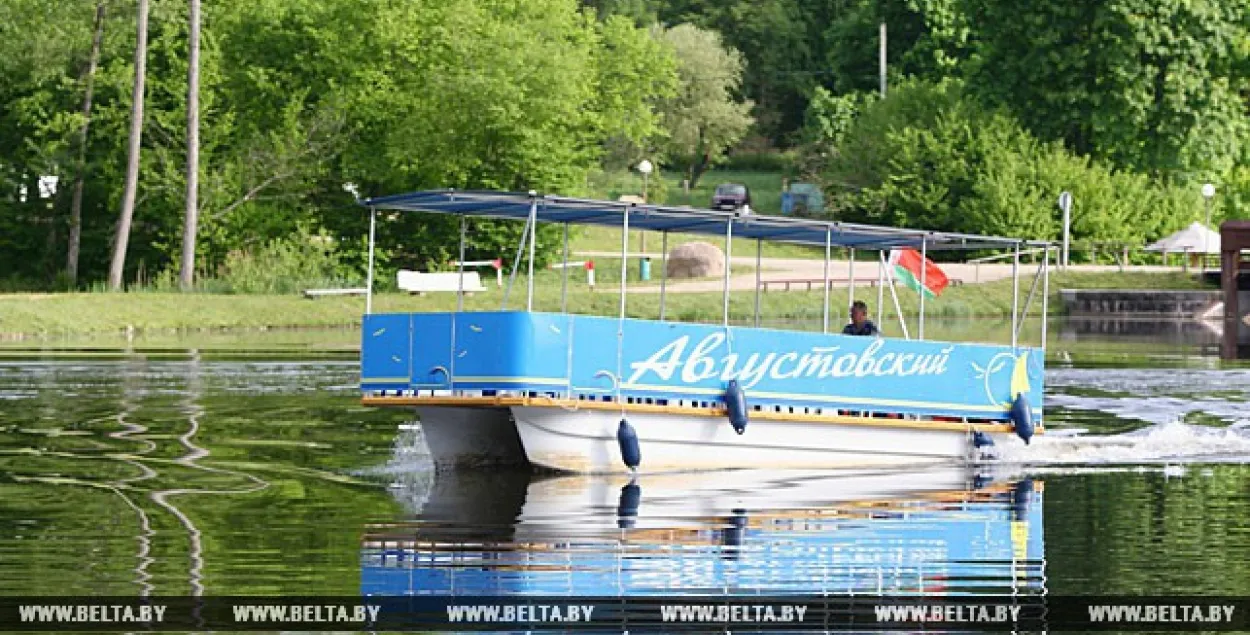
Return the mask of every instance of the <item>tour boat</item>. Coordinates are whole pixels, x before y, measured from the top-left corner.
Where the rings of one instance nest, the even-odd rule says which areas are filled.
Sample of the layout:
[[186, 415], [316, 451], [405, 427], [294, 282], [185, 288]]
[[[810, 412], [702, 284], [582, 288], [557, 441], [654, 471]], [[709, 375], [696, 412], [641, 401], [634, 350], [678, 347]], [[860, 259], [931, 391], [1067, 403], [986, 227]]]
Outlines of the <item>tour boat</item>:
[[[370, 209], [369, 276], [361, 344], [361, 385], [364, 405], [414, 408], [433, 459], [441, 467], [518, 463], [574, 473], [653, 472], [739, 468], [828, 468], [955, 463], [975, 460], [989, 444], [1025, 442], [1045, 429], [1042, 402], [1050, 244], [1025, 240], [881, 227], [808, 219], [513, 193], [442, 190], [373, 198], [360, 202]], [[525, 222], [499, 311], [462, 311], [464, 293], [459, 293], [455, 312], [372, 313], [375, 232], [380, 211], [450, 214], [460, 217], [460, 261], [464, 262], [465, 234], [472, 218], [513, 219]], [[915, 315], [904, 315], [886, 255], [892, 250], [915, 250], [924, 264], [935, 250], [990, 250], [1011, 252], [1014, 283], [1011, 344], [935, 341], [924, 337], [925, 293]], [[661, 232], [666, 254], [669, 232], [722, 236], [726, 255], [720, 324], [674, 322], [665, 315], [667, 267], [662, 265], [657, 319], [627, 317], [628, 233], [632, 228]], [[535, 229], [540, 222], [564, 225], [564, 264], [568, 263], [568, 225], [618, 226], [622, 233], [618, 316], [575, 315], [567, 310], [567, 265], [558, 311], [534, 311]], [[824, 305], [821, 332], [759, 328], [759, 254], [763, 240], [824, 247]], [[853, 299], [855, 253], [878, 252], [877, 315], [881, 323], [887, 289], [904, 337], [848, 336], [830, 332], [829, 265], [834, 248], [848, 250], [852, 265], [848, 286]], [[755, 315], [749, 324], [730, 324], [730, 261], [734, 237], [757, 240]], [[1019, 270], [1022, 247], [1045, 252], [1022, 308]], [[1019, 336], [1035, 295], [1041, 295], [1041, 346], [1024, 345]], [[529, 271], [524, 308], [507, 308], [510, 293], [522, 265]], [[920, 269], [920, 289], [931, 265]]]

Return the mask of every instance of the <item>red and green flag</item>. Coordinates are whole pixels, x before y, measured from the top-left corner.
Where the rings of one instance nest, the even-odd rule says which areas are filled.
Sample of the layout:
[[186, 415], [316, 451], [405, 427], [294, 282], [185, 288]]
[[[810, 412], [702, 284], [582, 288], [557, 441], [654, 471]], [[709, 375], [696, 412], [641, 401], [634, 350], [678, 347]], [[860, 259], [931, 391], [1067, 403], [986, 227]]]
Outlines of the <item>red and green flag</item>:
[[931, 298], [940, 295], [949, 283], [947, 276], [933, 261], [923, 257], [916, 249], [894, 249], [890, 251], [889, 263], [893, 267], [892, 274], [898, 282], [918, 292], [921, 290], [922, 265], [924, 269], [924, 289], [927, 296]]

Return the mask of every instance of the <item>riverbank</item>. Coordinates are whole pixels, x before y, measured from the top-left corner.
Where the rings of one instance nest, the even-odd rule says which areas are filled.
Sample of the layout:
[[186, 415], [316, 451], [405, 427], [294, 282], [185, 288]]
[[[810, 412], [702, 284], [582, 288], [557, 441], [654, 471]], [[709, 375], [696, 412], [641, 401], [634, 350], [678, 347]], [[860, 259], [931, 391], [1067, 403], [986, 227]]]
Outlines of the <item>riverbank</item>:
[[[10, 339], [127, 332], [342, 327], [358, 324], [365, 305], [362, 297], [306, 299], [299, 296], [187, 294], [182, 293], [128, 293], [0, 294], [0, 337]], [[1012, 290], [1010, 280], [950, 287], [940, 298], [926, 301], [926, 315], [934, 317], [1003, 317], [1011, 314]], [[1060, 313], [1059, 289], [1191, 289], [1204, 288], [1195, 278], [1179, 273], [1057, 273], [1052, 276], [1050, 305], [1052, 313]], [[819, 290], [762, 293], [760, 313], [769, 320], [813, 320], [821, 317], [823, 294]], [[666, 318], [684, 321], [719, 321], [723, 315], [721, 293], [672, 293], [666, 299]], [[580, 281], [569, 281], [568, 310], [581, 314], [616, 315], [620, 307], [615, 285], [602, 285], [593, 293]], [[410, 295], [385, 292], [374, 297], [374, 312], [446, 311], [455, 309], [455, 294]], [[653, 283], [636, 285], [644, 292], [629, 295], [628, 316], [653, 319], [659, 315], [659, 294], [641, 287], [657, 285]], [[534, 311], [560, 311], [560, 286], [542, 278], [535, 291]], [[493, 311], [500, 309], [503, 290], [493, 288], [465, 298], [465, 310]], [[756, 299], [752, 291], [731, 292], [730, 315], [733, 320], [751, 319]], [[848, 293], [844, 288], [831, 292], [831, 322], [845, 320]], [[914, 291], [898, 290], [904, 314], [914, 315], [919, 301]], [[526, 300], [524, 279], [519, 280], [510, 297], [509, 307], [524, 309]], [[876, 313], [877, 290], [861, 286], [856, 297], [868, 301]], [[1020, 301], [1022, 306], [1033, 278], [1023, 277]], [[1034, 300], [1029, 313], [1040, 314], [1040, 297]], [[887, 316], [892, 315], [892, 302], [886, 293]]]

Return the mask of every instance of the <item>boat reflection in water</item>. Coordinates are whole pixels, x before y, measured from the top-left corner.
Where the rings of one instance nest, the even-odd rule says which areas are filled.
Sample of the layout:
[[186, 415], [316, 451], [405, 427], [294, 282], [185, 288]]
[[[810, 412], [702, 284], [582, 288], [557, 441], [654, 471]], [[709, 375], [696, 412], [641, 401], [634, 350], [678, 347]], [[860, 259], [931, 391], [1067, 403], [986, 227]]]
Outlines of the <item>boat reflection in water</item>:
[[420, 520], [370, 527], [362, 545], [362, 593], [368, 595], [569, 595], [584, 596], [718, 594], [934, 594], [988, 596], [1045, 594], [1041, 481], [990, 482], [954, 468], [948, 471], [772, 472], [743, 471], [649, 476], [637, 479], [586, 476], [546, 478], [524, 474], [439, 474], [420, 512]]

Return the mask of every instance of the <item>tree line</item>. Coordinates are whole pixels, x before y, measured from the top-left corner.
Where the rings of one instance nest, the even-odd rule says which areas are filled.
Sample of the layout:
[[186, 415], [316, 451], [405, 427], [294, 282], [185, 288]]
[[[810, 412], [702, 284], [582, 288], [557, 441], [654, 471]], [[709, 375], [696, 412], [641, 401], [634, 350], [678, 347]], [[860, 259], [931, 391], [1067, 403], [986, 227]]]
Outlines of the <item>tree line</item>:
[[[788, 156], [793, 176], [817, 181], [827, 190], [830, 216], [852, 220], [1033, 237], [1058, 236], [1054, 198], [1064, 188], [1076, 194], [1074, 233], [1079, 240], [1146, 241], [1201, 217], [1200, 183], [1216, 183], [1215, 218], [1250, 216], [1250, 85], [1250, 0], [1112, 0], [1096, 3], [979, 0], [225, 0], [200, 7], [199, 0], [10, 0], [0, 5], [0, 229], [0, 286], [72, 288], [154, 281], [176, 286], [281, 268], [261, 264], [292, 254], [299, 264], [320, 262], [326, 276], [359, 274], [367, 222], [353, 197], [437, 187], [512, 189], [585, 194], [589, 175], [648, 159], [695, 182], [728, 154], [747, 148]], [[384, 265], [435, 268], [452, 258], [458, 226], [446, 220], [408, 215], [381, 224]], [[519, 237], [520, 227], [482, 221], [471, 225], [469, 256], [495, 257]], [[888, 90], [878, 95], [877, 59], [881, 24], [887, 27]], [[539, 248], [555, 246], [557, 233], [539, 232]]]
[[[10, 0], [0, 10], [0, 163], [0, 276], [11, 287], [49, 285], [66, 288], [163, 280], [170, 285], [247, 270], [249, 254], [288, 254], [293, 236], [299, 251], [333, 252], [334, 269], [359, 273], [367, 219], [355, 205], [355, 197], [439, 187], [582, 192], [589, 173], [611, 160], [628, 165], [646, 156], [684, 163], [694, 177], [751, 126], [750, 105], [738, 92], [744, 62], [716, 33], [687, 24], [642, 26], [623, 16], [599, 16], [572, 0], [228, 0], [201, 6], [198, 0]], [[456, 222], [409, 215], [382, 224], [387, 262], [433, 268], [454, 257]], [[520, 233], [506, 224], [473, 223], [470, 251], [494, 257]]]
[[[748, 61], [743, 94], [756, 102], [756, 143], [797, 149], [800, 175], [825, 187], [831, 216], [849, 220], [1035, 238], [1059, 238], [1063, 232], [1056, 198], [1064, 190], [1074, 193], [1073, 237], [1078, 240], [1142, 244], [1204, 218], [1203, 183], [1216, 185], [1211, 222], [1250, 216], [1250, 5], [1244, 0], [1111, 0], [1089, 3], [995, 0], [602, 0], [604, 8], [662, 19], [679, 19], [720, 30]], [[888, 89], [880, 95], [878, 62], [883, 24], [887, 32]]]

